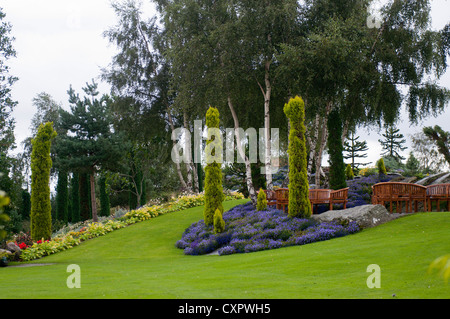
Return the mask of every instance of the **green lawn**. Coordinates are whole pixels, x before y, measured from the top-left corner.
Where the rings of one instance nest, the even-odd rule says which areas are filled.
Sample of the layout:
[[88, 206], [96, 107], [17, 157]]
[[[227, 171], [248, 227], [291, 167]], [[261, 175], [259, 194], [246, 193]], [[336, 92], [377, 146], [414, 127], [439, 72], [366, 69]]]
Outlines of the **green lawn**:
[[[307, 245], [253, 253], [224, 256], [186, 256], [174, 246], [184, 230], [192, 223], [202, 218], [202, 206], [165, 215], [118, 230], [101, 237], [89, 240], [72, 249], [34, 261], [33, 263], [54, 263], [53, 265], [21, 268], [17, 267], [0, 268], [0, 298], [221, 298], [394, 298], [428, 298], [450, 298], [450, 285], [435, 274], [427, 275], [427, 267], [435, 258], [450, 252], [450, 213], [419, 213], [395, 220], [389, 223], [345, 237]], [[81, 269], [81, 289], [69, 289], [66, 284], [68, 264], [78, 264]], [[371, 274], [366, 271], [369, 264], [378, 264], [381, 269], [381, 288], [369, 289], [366, 284], [367, 277]], [[238, 200], [224, 203], [225, 210], [246, 200]]]

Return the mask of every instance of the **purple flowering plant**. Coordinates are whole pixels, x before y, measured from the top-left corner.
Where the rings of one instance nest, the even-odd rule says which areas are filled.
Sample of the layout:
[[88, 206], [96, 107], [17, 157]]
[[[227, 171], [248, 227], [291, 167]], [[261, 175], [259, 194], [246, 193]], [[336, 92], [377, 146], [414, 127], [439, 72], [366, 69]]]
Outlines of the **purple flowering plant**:
[[210, 253], [217, 250], [219, 255], [227, 255], [237, 253], [242, 253], [273, 249], [295, 245], [301, 245], [348, 235], [359, 231], [358, 224], [351, 222], [346, 225], [332, 223], [320, 223], [312, 219], [292, 218], [282, 211], [271, 208], [258, 212], [250, 203], [236, 206], [223, 214], [226, 227], [223, 233], [215, 234], [212, 226], [206, 226], [203, 220], [194, 223], [184, 231], [181, 239], [176, 242], [176, 247], [184, 250], [186, 255], [201, 255]]

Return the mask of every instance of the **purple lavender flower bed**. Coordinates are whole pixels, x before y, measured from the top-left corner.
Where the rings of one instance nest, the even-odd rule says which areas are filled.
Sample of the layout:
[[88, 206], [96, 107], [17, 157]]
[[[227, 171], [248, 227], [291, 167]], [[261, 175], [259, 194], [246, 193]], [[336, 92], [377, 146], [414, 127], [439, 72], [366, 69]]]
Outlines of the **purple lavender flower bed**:
[[184, 253], [188, 255], [201, 255], [210, 253], [218, 249], [218, 255], [224, 255], [258, 251], [296, 245], [302, 245], [344, 236], [358, 232], [359, 228], [356, 223], [350, 223], [346, 225], [331, 223], [319, 223], [312, 219], [291, 218], [281, 211], [274, 209], [258, 212], [251, 204], [247, 203], [235, 207], [224, 213], [223, 217], [226, 225], [225, 231], [220, 234], [214, 234], [213, 226], [205, 226], [203, 219], [193, 224], [183, 233], [182, 237], [176, 244], [177, 248], [184, 249]]

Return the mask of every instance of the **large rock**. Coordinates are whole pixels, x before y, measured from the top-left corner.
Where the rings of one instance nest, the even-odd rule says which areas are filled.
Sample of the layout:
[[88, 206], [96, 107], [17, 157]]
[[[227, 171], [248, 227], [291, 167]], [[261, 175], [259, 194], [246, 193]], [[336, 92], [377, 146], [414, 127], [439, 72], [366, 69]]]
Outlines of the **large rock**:
[[380, 205], [362, 205], [364, 206], [359, 206], [342, 210], [336, 210], [328, 211], [324, 213], [311, 216], [315, 219], [321, 222], [349, 222], [353, 221], [357, 223], [361, 228], [373, 227], [378, 225], [392, 220], [402, 216], [402, 214], [392, 214], [388, 212], [384, 206]]

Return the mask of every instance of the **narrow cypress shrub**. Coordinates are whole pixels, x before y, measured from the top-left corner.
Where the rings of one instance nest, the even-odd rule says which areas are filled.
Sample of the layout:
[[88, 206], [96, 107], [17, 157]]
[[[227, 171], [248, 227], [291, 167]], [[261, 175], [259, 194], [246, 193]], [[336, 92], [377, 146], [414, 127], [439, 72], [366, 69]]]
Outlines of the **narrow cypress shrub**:
[[50, 149], [52, 140], [56, 137], [56, 133], [53, 128], [53, 123], [49, 122], [45, 124], [41, 124], [35, 137], [32, 141], [31, 168], [32, 173], [31, 180], [31, 236], [33, 240], [50, 239], [52, 230], [51, 204], [50, 197], [50, 188], [49, 184], [50, 176], [50, 170], [52, 166], [52, 161], [50, 155]]
[[376, 165], [377, 163], [377, 167], [378, 169], [379, 175], [386, 175], [387, 173], [383, 158], [381, 158], [377, 161]]
[[58, 172], [58, 180], [56, 188], [56, 202], [57, 206], [56, 213], [56, 219], [63, 220], [67, 225], [68, 219], [68, 173], [62, 170]]
[[205, 170], [205, 196], [204, 219], [205, 225], [212, 225], [214, 222], [214, 214], [218, 209], [221, 216], [224, 209], [222, 204], [224, 197], [222, 183], [222, 179], [221, 162], [218, 162], [216, 155], [220, 155], [222, 151], [222, 140], [220, 134], [215, 134], [212, 139], [213, 129], [217, 129], [218, 130], [220, 121], [219, 116], [219, 112], [216, 108], [210, 107], [206, 114], [206, 124], [208, 128], [208, 135], [207, 146], [205, 151], [207, 164]]
[[219, 210], [221, 209], [216, 209], [215, 213], [214, 214], [214, 231], [216, 234], [221, 233], [224, 231], [225, 227], [225, 222], [223, 219], [222, 212]]
[[257, 211], [262, 211], [267, 209], [267, 200], [266, 195], [263, 189], [261, 187], [260, 189], [257, 198]]
[[354, 174], [352, 169], [351, 164], [347, 164], [345, 172], [347, 180], [353, 180], [354, 178]]
[[75, 223], [81, 221], [80, 212], [80, 206], [79, 185], [79, 173], [75, 172], [74, 172], [72, 177], [71, 184], [71, 208], [72, 222]]
[[79, 188], [80, 210], [80, 217], [82, 221], [84, 221], [90, 219], [91, 215], [90, 189], [89, 174], [84, 172], [79, 174]]
[[102, 174], [99, 181], [100, 185], [100, 207], [101, 205], [100, 212], [100, 216], [105, 216], [105, 217], [110, 215], [110, 203], [109, 196], [106, 183], [106, 177]]
[[289, 144], [288, 148], [289, 162], [289, 203], [288, 207], [289, 211], [289, 216], [294, 217], [309, 218], [312, 213], [309, 198], [309, 185], [307, 175], [307, 154], [305, 138], [305, 128], [304, 121], [305, 117], [304, 102], [299, 96], [290, 99], [288, 103], [284, 105], [284, 112], [290, 121]]
[[329, 175], [329, 180], [330, 188], [335, 190], [347, 187], [346, 180], [345, 169], [345, 165], [343, 155], [342, 130], [342, 123], [338, 108], [330, 111], [327, 124], [329, 133], [327, 142], [329, 157], [329, 164], [330, 168]]

